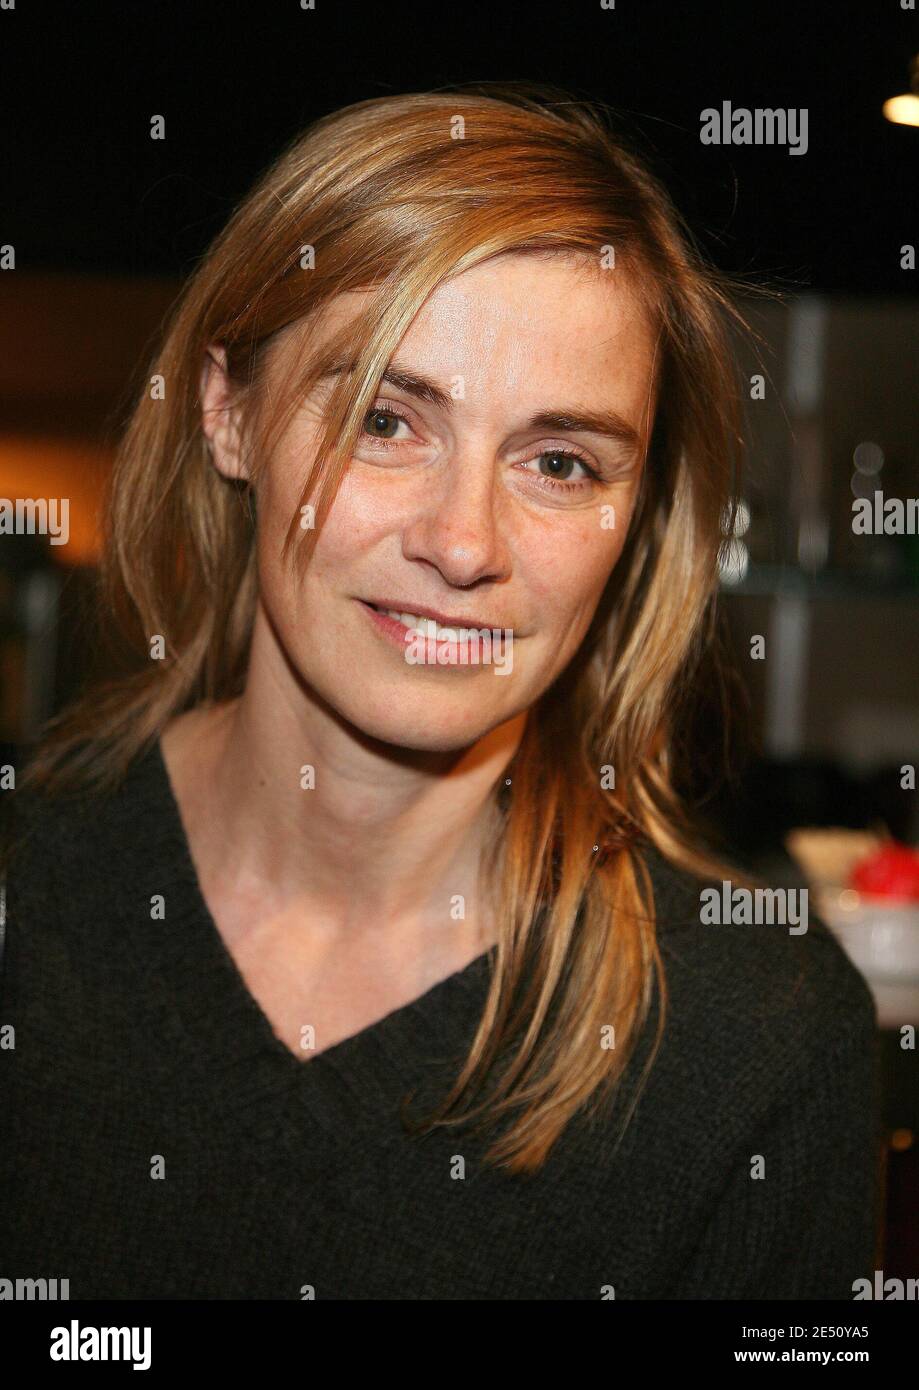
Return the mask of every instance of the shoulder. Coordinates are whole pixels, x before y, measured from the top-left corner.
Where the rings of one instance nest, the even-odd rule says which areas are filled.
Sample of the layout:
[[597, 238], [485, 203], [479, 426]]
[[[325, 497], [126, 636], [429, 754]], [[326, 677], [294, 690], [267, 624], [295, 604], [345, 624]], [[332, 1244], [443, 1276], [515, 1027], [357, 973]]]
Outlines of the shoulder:
[[760, 1100], [776, 1099], [790, 1088], [806, 1089], [811, 1079], [837, 1069], [848, 1059], [862, 1060], [868, 1077], [878, 1039], [875, 1003], [867, 983], [825, 924], [811, 913], [805, 896], [788, 901], [769, 895], [745, 900], [733, 897], [734, 885], [699, 880], [667, 863], [655, 851], [647, 859], [655, 895], [658, 939], [666, 982], [671, 1057], [704, 1047], [713, 1064], [722, 1069], [722, 1083], [762, 1087]]
[[87, 785], [53, 792], [41, 787], [25, 784], [11, 792], [5, 806], [4, 841], [14, 874], [18, 864], [38, 853], [69, 859], [73, 853], [83, 853], [101, 829], [117, 792], [104, 793], [94, 792]]
[[7, 887], [7, 900], [28, 909], [33, 926], [75, 921], [81, 906], [98, 906], [108, 898], [110, 889], [132, 874], [132, 856], [142, 853], [164, 820], [163, 783], [158, 770], [158, 751], [155, 746], [137, 755], [117, 782], [104, 790], [85, 784], [54, 792], [26, 783], [11, 793], [4, 807], [2, 870]]

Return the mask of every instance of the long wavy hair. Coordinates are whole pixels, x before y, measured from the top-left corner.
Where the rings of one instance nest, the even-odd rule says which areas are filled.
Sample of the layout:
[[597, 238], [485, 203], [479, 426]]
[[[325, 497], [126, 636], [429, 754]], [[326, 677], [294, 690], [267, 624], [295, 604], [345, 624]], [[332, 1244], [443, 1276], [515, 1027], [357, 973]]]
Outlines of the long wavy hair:
[[[252, 485], [306, 392], [334, 360], [352, 362], [330, 397], [321, 444], [284, 542], [284, 558], [305, 567], [391, 356], [425, 298], [444, 280], [501, 253], [576, 254], [627, 275], [640, 292], [657, 333], [657, 403], [648, 457], [627, 541], [582, 646], [564, 673], [528, 711], [521, 746], [493, 794], [500, 828], [483, 866], [500, 923], [490, 988], [477, 1033], [450, 1090], [418, 1128], [470, 1124], [497, 1136], [485, 1160], [513, 1172], [536, 1172], [575, 1113], [593, 1112], [617, 1089], [648, 1019], [656, 981], [662, 1006], [647, 1075], [665, 1025], [666, 995], [646, 848], [695, 877], [722, 875], [675, 786], [674, 763], [686, 700], [712, 641], [714, 600], [742, 459], [742, 406], [730, 327], [748, 328], [735, 303], [740, 285], [708, 265], [661, 184], [622, 138], [607, 107], [543, 85], [481, 83], [362, 101], [317, 120], [264, 173], [184, 285], [141, 383], [119, 447], [106, 502], [98, 614], [100, 634], [117, 633], [112, 667], [44, 728], [19, 784], [48, 795], [107, 793], [179, 712], [236, 697], [244, 690], [257, 591], [255, 506], [249, 486], [223, 478], [211, 464], [201, 416], [201, 373], [207, 347], [222, 344], [239, 405]], [[281, 330], [316, 315], [335, 295], [370, 289], [368, 309], [320, 353], [305, 346], [281, 383], [266, 391], [266, 352]], [[149, 659], [153, 635], [164, 638], [166, 659]], [[301, 525], [306, 505], [315, 507], [313, 528]]]

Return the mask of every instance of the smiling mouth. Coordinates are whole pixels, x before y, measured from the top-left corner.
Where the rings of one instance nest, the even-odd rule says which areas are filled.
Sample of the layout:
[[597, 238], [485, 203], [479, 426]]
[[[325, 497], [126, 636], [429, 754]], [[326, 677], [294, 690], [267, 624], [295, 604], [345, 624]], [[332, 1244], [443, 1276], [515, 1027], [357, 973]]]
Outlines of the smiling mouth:
[[490, 624], [469, 618], [453, 618], [429, 608], [412, 609], [399, 607], [394, 604], [375, 603], [368, 600], [358, 600], [373, 611], [400, 624], [410, 631], [416, 631], [428, 638], [463, 642], [477, 636], [483, 631], [502, 630], [493, 628]]

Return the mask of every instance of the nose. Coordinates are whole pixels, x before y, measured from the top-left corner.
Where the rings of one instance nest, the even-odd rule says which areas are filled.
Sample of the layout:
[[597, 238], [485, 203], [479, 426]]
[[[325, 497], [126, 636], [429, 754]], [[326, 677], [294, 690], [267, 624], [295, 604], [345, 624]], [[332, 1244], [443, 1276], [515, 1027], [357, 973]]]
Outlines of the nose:
[[474, 449], [468, 447], [456, 452], [431, 482], [418, 512], [403, 530], [403, 553], [405, 558], [433, 565], [451, 586], [467, 587], [483, 579], [502, 580], [509, 574], [509, 550], [506, 537], [504, 495], [496, 475], [494, 456], [483, 447]]

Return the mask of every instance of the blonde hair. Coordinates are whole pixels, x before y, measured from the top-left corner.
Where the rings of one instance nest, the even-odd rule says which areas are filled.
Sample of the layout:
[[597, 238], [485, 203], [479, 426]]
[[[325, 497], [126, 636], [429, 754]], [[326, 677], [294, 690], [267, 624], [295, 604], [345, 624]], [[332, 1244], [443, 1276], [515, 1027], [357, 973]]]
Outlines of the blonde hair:
[[[491, 987], [476, 1037], [448, 1095], [420, 1127], [468, 1124], [503, 1130], [485, 1158], [514, 1172], [536, 1172], [575, 1113], [599, 1107], [623, 1076], [647, 1019], [656, 980], [667, 1003], [644, 845], [652, 845], [672, 864], [699, 877], [721, 869], [701, 847], [674, 787], [673, 762], [681, 695], [709, 641], [724, 520], [737, 494], [742, 418], [728, 323], [747, 328], [732, 301], [736, 285], [706, 266], [663, 188], [611, 128], [605, 109], [554, 89], [518, 83], [473, 85], [362, 101], [322, 118], [294, 140], [244, 200], [183, 289], [147, 376], [162, 375], [165, 399], [142, 390], [121, 442], [107, 501], [99, 615], [124, 636], [120, 674], [96, 684], [48, 724], [21, 783], [55, 795], [71, 788], [107, 792], [176, 714], [200, 704], [232, 699], [244, 689], [256, 594], [255, 519], [245, 486], [223, 478], [211, 464], [201, 421], [200, 376], [208, 345], [221, 344], [245, 415], [244, 444], [254, 482], [304, 393], [335, 360], [352, 364], [335, 385], [317, 458], [300, 500], [316, 506], [314, 531], [293, 514], [283, 551], [305, 566], [389, 360], [427, 295], [445, 279], [504, 252], [575, 253], [597, 265], [612, 247], [616, 266], [639, 286], [658, 335], [658, 401], [648, 459], [627, 542], [581, 649], [561, 678], [528, 712], [522, 743], [495, 798], [501, 829], [485, 866], [500, 925]], [[366, 311], [322, 352], [301, 352], [282, 390], [266, 391], [268, 351], [282, 329], [315, 316], [335, 295], [353, 288], [372, 291]], [[166, 637], [167, 659], [150, 661], [149, 640], [156, 632]]]

